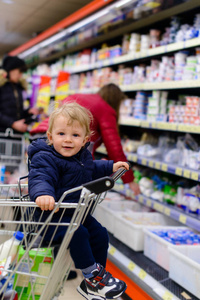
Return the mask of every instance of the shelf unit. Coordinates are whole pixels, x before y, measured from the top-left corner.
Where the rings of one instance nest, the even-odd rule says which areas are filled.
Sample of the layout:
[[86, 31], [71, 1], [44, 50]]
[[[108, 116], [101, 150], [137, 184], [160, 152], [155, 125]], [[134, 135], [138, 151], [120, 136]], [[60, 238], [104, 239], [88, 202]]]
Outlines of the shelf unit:
[[149, 48], [149, 49], [132, 53], [125, 54], [121, 56], [98, 61], [92, 64], [86, 65], [77, 66], [73, 66], [68, 70], [71, 74], [88, 71], [91, 70], [98, 68], [120, 64], [122, 63], [133, 62], [141, 59], [153, 57], [160, 55], [165, 55], [169, 53], [188, 49], [192, 47], [196, 47], [200, 45], [200, 38], [198, 37], [199, 38], [194, 38], [189, 40], [170, 44], [165, 45], [154, 48]]
[[[174, 219], [175, 220], [196, 230], [199, 231], [200, 225], [200, 217], [195, 217], [195, 214], [190, 214], [185, 212], [181, 209], [176, 208], [175, 206], [166, 204], [145, 196], [144, 195], [134, 196], [133, 192], [122, 184], [115, 184], [114, 189], [119, 192], [128, 197], [130, 197], [138, 202], [147, 206]], [[175, 167], [158, 161], [154, 161], [150, 159], [140, 157], [135, 154], [127, 154], [127, 159], [132, 162], [148, 167], [157, 169], [157, 170], [170, 173], [197, 181], [199, 181], [200, 176], [200, 172], [192, 171], [194, 170], [184, 169], [179, 167]], [[107, 154], [105, 147], [102, 146], [98, 148], [98, 152], [102, 154]]]
[[[155, 14], [121, 27], [116, 30], [94, 38], [89, 41], [82, 43], [41, 59], [29, 65], [29, 67], [33, 67], [40, 63], [52, 62], [71, 53], [79, 51], [87, 47], [92, 47], [99, 44], [121, 36], [126, 33], [135, 32], [143, 28], [182, 13], [187, 12], [200, 6], [196, 0], [190, 0]], [[132, 279], [150, 295], [154, 299], [175, 300], [180, 299], [160, 284], [154, 279], [143, 269], [127, 257], [111, 244], [109, 250], [109, 260], [118, 266]], [[167, 55], [174, 52], [200, 46], [200, 37], [186, 41], [162, 46], [152, 49], [131, 54], [124, 55], [116, 58], [99, 61], [91, 65], [86, 65], [70, 68], [70, 73], [74, 74], [104, 67], [117, 65], [122, 63], [125, 64], [130, 62], [134, 63], [144, 59], [148, 59], [162, 55]], [[134, 197], [130, 190], [121, 185], [115, 185], [115, 190], [129, 197], [133, 198], [140, 203], [172, 218], [200, 232], [200, 219], [172, 206], [162, 203], [142, 195]], [[199, 181], [200, 177], [200, 172], [186, 168], [178, 167], [155, 160], [129, 153], [126, 153], [129, 161], [151, 168], [183, 177], [188, 178], [195, 181]], [[121, 86], [121, 89], [126, 92], [157, 90], [167, 90], [190, 89], [199, 88], [200, 84], [200, 80], [191, 80], [189, 81], [175, 81], [159, 82], [159, 87], [157, 82], [147, 82]], [[129, 126], [178, 132], [200, 133], [200, 127], [193, 125], [176, 124], [164, 122], [151, 122], [126, 118], [126, 120], [121, 120], [120, 124], [124, 126]], [[76, 91], [72, 90], [67, 93], [72, 94], [77, 92], [86, 93], [93, 93], [97, 92], [97, 88]], [[106, 155], [105, 149], [102, 146], [97, 151]], [[9, 54], [16, 55], [20, 53], [17, 49]]]

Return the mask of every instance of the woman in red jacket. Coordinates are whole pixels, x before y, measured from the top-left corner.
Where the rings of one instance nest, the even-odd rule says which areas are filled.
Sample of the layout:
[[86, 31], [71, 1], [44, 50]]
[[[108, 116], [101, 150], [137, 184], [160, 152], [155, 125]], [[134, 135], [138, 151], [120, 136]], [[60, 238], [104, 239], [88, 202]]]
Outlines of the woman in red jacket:
[[[93, 155], [95, 151], [103, 142], [105, 146], [108, 154], [109, 159], [116, 161], [127, 161], [127, 160], [122, 148], [121, 141], [118, 131], [118, 126], [119, 110], [121, 102], [125, 97], [119, 87], [111, 83], [104, 86], [99, 90], [97, 94], [75, 94], [70, 96], [63, 100], [63, 103], [68, 102], [74, 101], [91, 111], [93, 118], [92, 127], [91, 129], [93, 133], [91, 139], [92, 151]], [[133, 180], [133, 173], [130, 169], [122, 178], [124, 183], [128, 183], [130, 187], [136, 195], [140, 192], [139, 187]], [[48, 125], [48, 119], [42, 123], [35, 129], [31, 131], [31, 135], [39, 132], [46, 132]]]

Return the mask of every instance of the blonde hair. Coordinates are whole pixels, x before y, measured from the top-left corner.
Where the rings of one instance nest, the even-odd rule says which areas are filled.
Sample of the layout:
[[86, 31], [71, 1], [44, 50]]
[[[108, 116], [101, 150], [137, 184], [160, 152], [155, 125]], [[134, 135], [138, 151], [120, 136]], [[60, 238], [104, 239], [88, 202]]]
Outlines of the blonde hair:
[[78, 121], [81, 126], [86, 129], [86, 136], [90, 136], [91, 135], [90, 124], [93, 118], [91, 112], [82, 106], [75, 102], [68, 102], [56, 109], [52, 112], [49, 118], [49, 124], [47, 132], [53, 133], [52, 132], [52, 128], [53, 130], [54, 123], [57, 117], [61, 116], [65, 117], [68, 121], [68, 124], [71, 125], [74, 121]]

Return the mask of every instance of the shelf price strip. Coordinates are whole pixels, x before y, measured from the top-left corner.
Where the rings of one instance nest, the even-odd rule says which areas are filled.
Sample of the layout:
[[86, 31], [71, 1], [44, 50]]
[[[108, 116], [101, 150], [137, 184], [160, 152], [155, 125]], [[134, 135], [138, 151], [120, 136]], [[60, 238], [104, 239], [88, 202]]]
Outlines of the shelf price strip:
[[113, 256], [115, 254], [116, 250], [116, 247], [115, 249], [112, 245], [109, 250], [109, 254]]
[[199, 177], [199, 173], [195, 172], [191, 172], [191, 179], [198, 181]]
[[170, 216], [171, 212], [170, 208], [165, 207], [164, 210], [164, 214], [168, 216]]
[[131, 260], [128, 265], [128, 269], [131, 271], [133, 271], [134, 270], [136, 266], [135, 263], [134, 264]]
[[147, 275], [147, 273], [142, 269], [141, 269], [138, 275], [140, 279], [144, 280]]
[[144, 270], [122, 253], [116, 248], [110, 244], [109, 247], [109, 254], [114, 257], [116, 261], [119, 262], [120, 266], [123, 265], [127, 270], [131, 272], [140, 279], [148, 285], [157, 295], [162, 297], [163, 300], [177, 300], [177, 298], [175, 295], [171, 294], [169, 290], [168, 290], [152, 277]]
[[165, 292], [162, 298], [165, 300], [172, 300], [173, 298], [173, 296], [170, 292], [166, 291]]
[[180, 214], [179, 219], [180, 222], [184, 224], [186, 224], [187, 220], [187, 216], [186, 216], [182, 214]]

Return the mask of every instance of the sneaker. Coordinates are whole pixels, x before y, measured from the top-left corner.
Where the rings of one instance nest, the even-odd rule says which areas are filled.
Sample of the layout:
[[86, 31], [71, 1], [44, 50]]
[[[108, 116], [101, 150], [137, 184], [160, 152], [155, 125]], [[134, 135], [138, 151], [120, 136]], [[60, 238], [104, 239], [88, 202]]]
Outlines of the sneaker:
[[88, 300], [106, 300], [106, 298], [98, 295], [94, 295], [93, 293], [91, 294], [92, 293], [88, 293], [85, 282], [85, 281], [84, 279], [78, 287], [77, 286], [77, 291], [84, 297]]
[[97, 269], [96, 269], [92, 272], [93, 276], [91, 279], [85, 278], [85, 284], [89, 295], [98, 296], [102, 297], [102, 299], [115, 299], [122, 295], [125, 291], [127, 287], [125, 282], [113, 277], [110, 273], [105, 270], [103, 266], [99, 265], [97, 265]]

